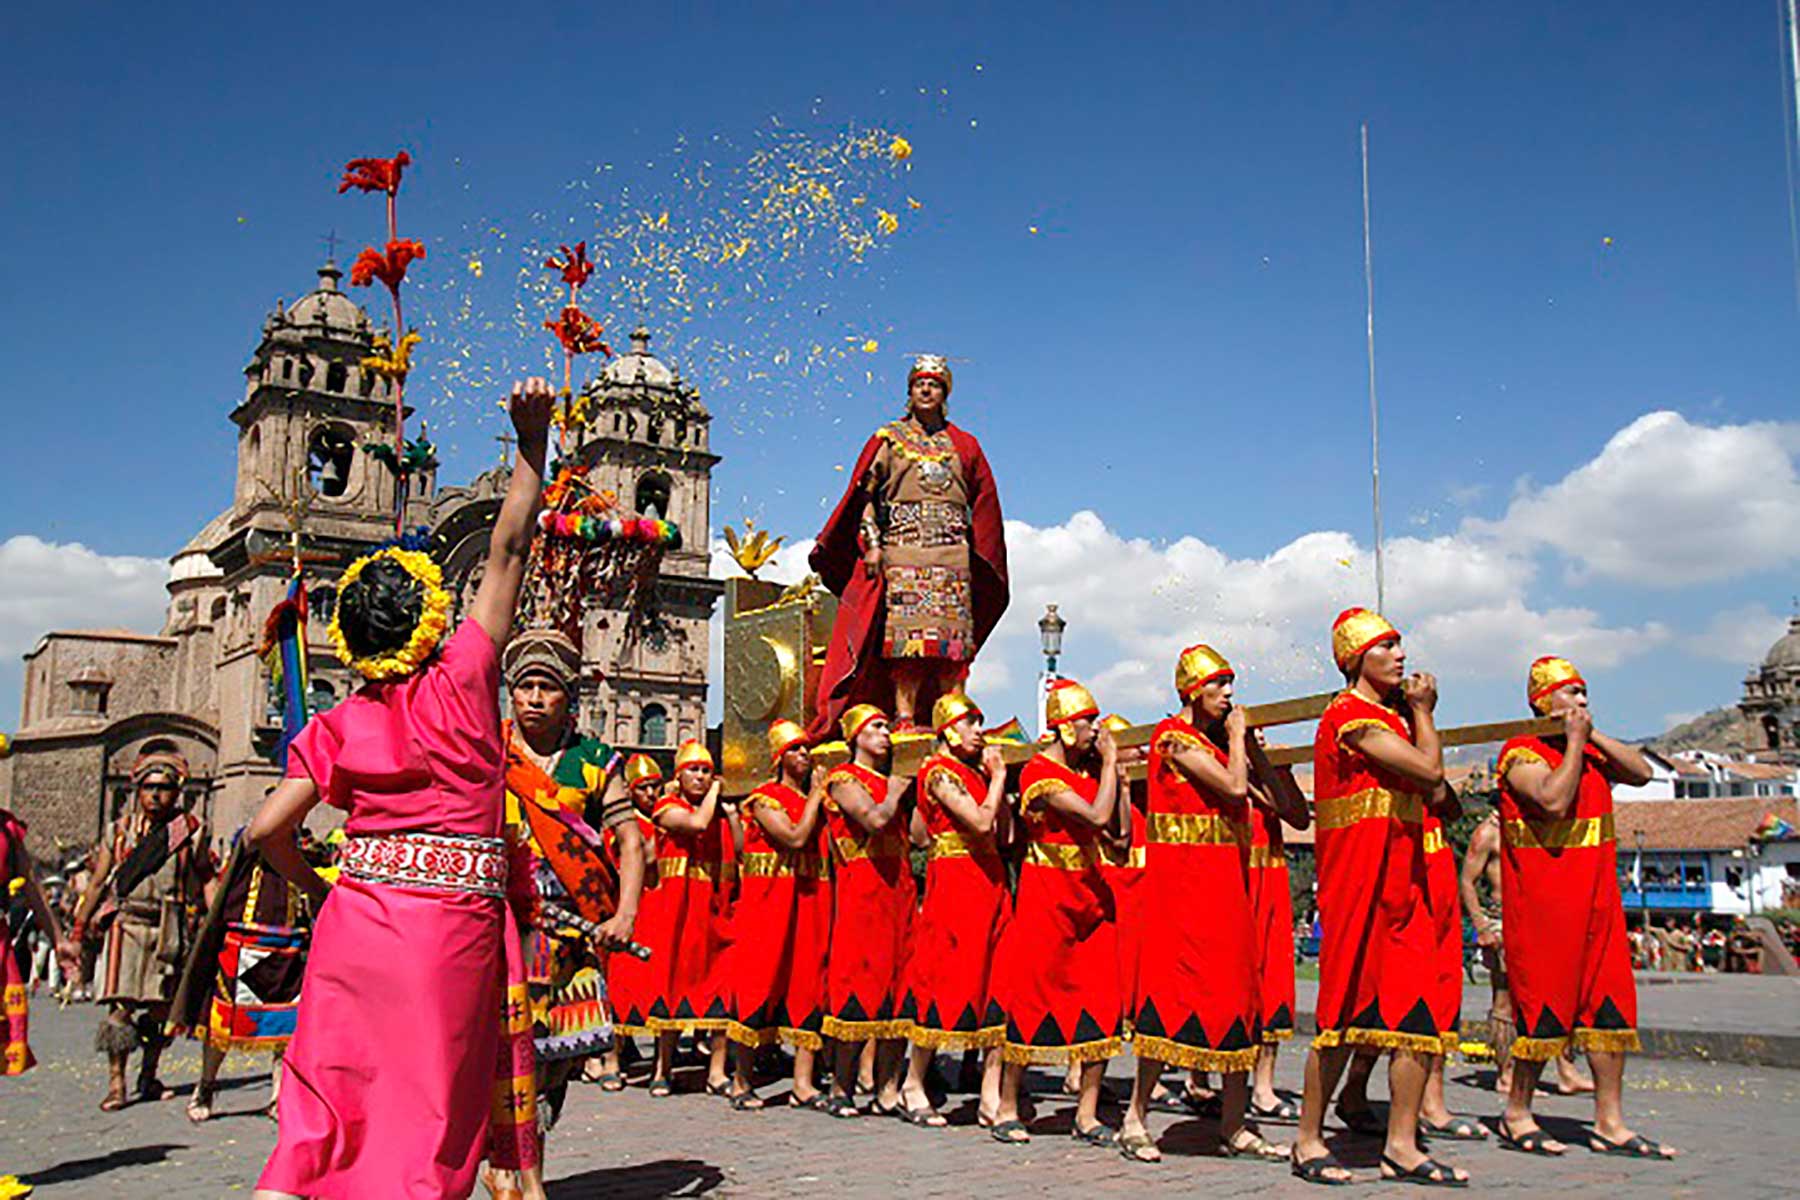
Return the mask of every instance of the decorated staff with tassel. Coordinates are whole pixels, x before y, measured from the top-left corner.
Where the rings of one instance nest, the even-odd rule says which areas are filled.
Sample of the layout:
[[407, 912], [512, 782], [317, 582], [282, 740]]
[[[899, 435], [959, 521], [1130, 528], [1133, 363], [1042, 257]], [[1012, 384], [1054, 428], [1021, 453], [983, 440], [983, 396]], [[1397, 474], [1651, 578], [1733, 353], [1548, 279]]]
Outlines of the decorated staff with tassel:
[[172, 748], [145, 750], [132, 766], [134, 798], [128, 810], [115, 821], [101, 847], [90, 886], [78, 905], [70, 934], [77, 948], [93, 924], [103, 929], [96, 1000], [109, 1008], [96, 1036], [96, 1048], [109, 1059], [109, 1088], [99, 1107], [116, 1112], [128, 1103], [126, 1072], [129, 1053], [141, 1047], [142, 1055], [135, 1091], [137, 1101], [159, 1101], [173, 1094], [158, 1078], [159, 1061], [168, 1041], [166, 1027], [182, 968], [193, 940], [197, 916], [210, 901], [215, 867], [202, 821], [179, 804], [190, 773], [187, 760]]
[[990, 1002], [994, 956], [1010, 899], [1000, 848], [1010, 835], [1011, 813], [1005, 802], [1006, 768], [1000, 749], [985, 742], [982, 710], [961, 691], [939, 697], [931, 716], [938, 743], [917, 773], [918, 796], [913, 818], [915, 837], [930, 847], [924, 901], [915, 925], [900, 1016], [910, 1022], [911, 1060], [902, 1093], [907, 1121], [936, 1128], [948, 1121], [932, 1107], [925, 1083], [933, 1056], [940, 1051], [984, 1051], [979, 1112], [991, 1119], [998, 1106], [1004, 1021]]
[[1419, 1119], [1429, 1072], [1456, 1036], [1443, 1017], [1443, 914], [1433, 885], [1431, 855], [1449, 856], [1436, 818], [1455, 804], [1444, 778], [1441, 747], [1433, 715], [1438, 691], [1432, 675], [1406, 676], [1400, 632], [1378, 613], [1355, 607], [1340, 614], [1331, 632], [1334, 661], [1350, 686], [1333, 701], [1319, 722], [1314, 747], [1319, 909], [1323, 932], [1317, 1009], [1318, 1029], [1309, 1058], [1293, 1172], [1310, 1183], [1342, 1184], [1352, 1177], [1321, 1140], [1324, 1109], [1353, 1048], [1391, 1051], [1389, 1116], [1381, 1169], [1384, 1178], [1441, 1186], [1466, 1184], [1467, 1173], [1434, 1161], [1419, 1148]]
[[[288, 775], [251, 822], [248, 837], [283, 875], [321, 902], [279, 1105], [279, 1140], [257, 1187], [260, 1200], [310, 1196], [467, 1196], [475, 1185], [496, 1102], [508, 1111], [510, 1129], [528, 1129], [536, 1121], [529, 1024], [503, 1035], [499, 996], [527, 1010], [522, 948], [506, 909], [505, 754], [499, 714], [500, 654], [509, 641], [541, 491], [554, 393], [543, 379], [516, 384], [509, 403], [519, 448], [507, 493], [498, 512], [478, 590], [460, 627], [449, 633], [451, 603], [438, 566], [426, 554], [390, 547], [355, 562], [341, 578], [332, 632], [341, 657], [366, 683], [335, 708], [312, 719], [290, 749]], [[320, 800], [347, 812], [339, 882], [329, 889], [300, 855], [294, 832]], [[534, 1166], [534, 1136], [488, 1150], [500, 1167]]]
[[1019, 1117], [1018, 1102], [1025, 1066], [1035, 1063], [1081, 1063], [1079, 1097], [1072, 1133], [1077, 1140], [1109, 1148], [1117, 1139], [1097, 1115], [1105, 1062], [1121, 1051], [1122, 1016], [1114, 902], [1102, 870], [1101, 842], [1125, 783], [1112, 734], [1100, 724], [1100, 710], [1091, 693], [1072, 679], [1054, 683], [1046, 697], [1047, 721], [1054, 739], [1022, 768], [1019, 807], [1027, 844], [1011, 917], [1001, 937], [994, 969], [993, 1002], [1006, 1020], [1002, 1089], [990, 1135], [1008, 1146], [1030, 1142], [1030, 1133]]
[[753, 1090], [752, 1069], [755, 1049], [783, 1041], [794, 1048], [792, 1106], [812, 1107], [821, 1095], [814, 1078], [815, 1055], [822, 1045], [824, 965], [831, 929], [831, 896], [822, 836], [823, 779], [814, 785], [811, 752], [804, 729], [793, 721], [777, 720], [767, 732], [775, 778], [755, 789], [743, 803], [744, 851], [738, 860], [740, 891], [732, 915], [733, 935], [725, 969], [730, 988], [728, 1036], [737, 1044], [731, 1102], [740, 1111], [762, 1107]]
[[1565, 733], [1551, 737], [1517, 737], [1504, 744], [1499, 760], [1504, 954], [1518, 1031], [1512, 1046], [1512, 1085], [1499, 1133], [1507, 1145], [1536, 1154], [1561, 1155], [1567, 1148], [1540, 1129], [1530, 1107], [1542, 1065], [1571, 1047], [1587, 1054], [1595, 1082], [1595, 1120], [1588, 1144], [1597, 1153], [1656, 1159], [1674, 1158], [1676, 1151], [1630, 1130], [1621, 1109], [1624, 1054], [1641, 1048], [1636, 1028], [1636, 997], [1618, 878], [1612, 785], [1642, 786], [1652, 775], [1642, 752], [1595, 729], [1585, 680], [1567, 659], [1546, 656], [1531, 664], [1526, 697], [1535, 713], [1563, 719]]
[[1184, 650], [1176, 661], [1175, 684], [1183, 706], [1152, 732], [1147, 769], [1147, 851], [1140, 914], [1152, 927], [1138, 931], [1138, 1003], [1132, 1018], [1136, 1081], [1120, 1134], [1120, 1152], [1135, 1161], [1155, 1162], [1161, 1157], [1143, 1122], [1162, 1066], [1222, 1072], [1220, 1139], [1224, 1155], [1284, 1159], [1289, 1148], [1270, 1143], [1246, 1122], [1248, 1072], [1254, 1065], [1260, 1040], [1251, 867], [1253, 792], [1261, 788], [1251, 778], [1245, 713], [1231, 704], [1235, 675], [1225, 658], [1203, 643]]

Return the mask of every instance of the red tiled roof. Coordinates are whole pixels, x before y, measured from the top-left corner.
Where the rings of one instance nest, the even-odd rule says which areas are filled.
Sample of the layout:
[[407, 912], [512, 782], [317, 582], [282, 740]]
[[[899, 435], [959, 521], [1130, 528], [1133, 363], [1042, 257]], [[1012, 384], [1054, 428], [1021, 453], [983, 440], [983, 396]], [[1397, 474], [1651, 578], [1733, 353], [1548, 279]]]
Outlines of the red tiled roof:
[[1717, 850], [1742, 848], [1769, 812], [1800, 826], [1795, 799], [1763, 797], [1700, 800], [1636, 801], [1615, 806], [1615, 824], [1620, 852], [1634, 849], [1641, 830], [1645, 850]]

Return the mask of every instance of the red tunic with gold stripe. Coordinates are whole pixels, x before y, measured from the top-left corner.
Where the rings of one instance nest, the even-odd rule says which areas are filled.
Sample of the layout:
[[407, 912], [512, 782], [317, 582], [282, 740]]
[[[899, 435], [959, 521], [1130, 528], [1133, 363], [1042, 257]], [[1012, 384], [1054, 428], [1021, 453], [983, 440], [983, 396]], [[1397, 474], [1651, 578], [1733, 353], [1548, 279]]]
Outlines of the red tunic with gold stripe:
[[1519, 1031], [1512, 1055], [1531, 1061], [1549, 1061], [1571, 1044], [1584, 1051], [1619, 1052], [1641, 1049], [1636, 1029], [1636, 998], [1619, 885], [1612, 789], [1602, 770], [1603, 755], [1587, 746], [1573, 809], [1563, 818], [1550, 818], [1506, 783], [1508, 769], [1523, 762], [1538, 762], [1554, 770], [1564, 759], [1566, 745], [1523, 736], [1505, 744], [1498, 765], [1501, 787], [1503, 950]]
[[1116, 914], [1112, 893], [1103, 876], [1100, 828], [1047, 807], [1046, 796], [1068, 790], [1091, 805], [1097, 797], [1098, 781], [1040, 754], [1027, 763], [1021, 775], [1021, 814], [1028, 839], [1012, 915], [1002, 932], [994, 970], [993, 1001], [1006, 1022], [1005, 1059], [1012, 1063], [1098, 1061], [1119, 1053], [1122, 1015], [1116, 942]]
[[1256, 954], [1259, 1021], [1263, 1042], [1277, 1042], [1293, 1036], [1296, 992], [1294, 922], [1289, 876], [1279, 815], [1254, 805], [1251, 820], [1252, 841], [1249, 860], [1252, 912], [1255, 931], [1252, 939]]
[[[730, 1024], [724, 996], [723, 960], [729, 939], [730, 835], [724, 815], [717, 815], [700, 833], [679, 833], [657, 824], [657, 869], [659, 878], [653, 925], [642, 942], [651, 948], [650, 973], [653, 984], [646, 1026], [654, 1033], [725, 1029]], [[652, 818], [671, 809], [693, 813], [696, 807], [677, 794], [658, 800]]]
[[1352, 749], [1344, 738], [1357, 728], [1378, 727], [1412, 742], [1411, 724], [1399, 713], [1346, 690], [1333, 701], [1321, 718], [1315, 738], [1316, 846], [1321, 937], [1316, 1046], [1365, 1045], [1435, 1054], [1455, 1048], [1455, 1034], [1443, 1018], [1443, 912], [1433, 904], [1427, 849], [1447, 855], [1442, 846], [1428, 847], [1425, 791]]
[[1134, 798], [1134, 789], [1120, 791], [1118, 803], [1128, 807], [1131, 826], [1131, 845], [1122, 852], [1103, 839], [1101, 843], [1104, 876], [1114, 896], [1116, 920], [1116, 938], [1122, 1012], [1128, 1024], [1136, 1010], [1139, 997], [1140, 943], [1143, 935], [1142, 896], [1146, 861], [1147, 829], [1145, 807], [1147, 800]]
[[1458, 868], [1442, 819], [1427, 809], [1423, 823], [1429, 900], [1437, 928], [1438, 939], [1437, 980], [1431, 1002], [1434, 1019], [1444, 1034], [1447, 1054], [1460, 1048], [1460, 1009], [1463, 986], [1463, 932]]
[[765, 806], [797, 824], [803, 817], [807, 796], [778, 781], [758, 786], [743, 803], [744, 851], [737, 861], [740, 889], [732, 914], [733, 937], [728, 959], [730, 1038], [746, 1045], [763, 1046], [782, 1040], [816, 1049], [821, 1044], [818, 1032], [822, 1018], [823, 967], [830, 931], [829, 895], [822, 844], [817, 835], [802, 849], [786, 849], [772, 840], [755, 814]]
[[1007, 906], [1006, 873], [991, 834], [978, 834], [966, 828], [937, 800], [932, 788], [952, 779], [979, 805], [988, 793], [987, 779], [951, 754], [937, 754], [924, 761], [917, 775], [917, 797], [931, 840], [923, 905], [916, 922], [901, 1016], [913, 1024], [908, 1035], [916, 1046], [952, 1050], [998, 1046], [1006, 1033], [1000, 1020], [987, 1021], [993, 961]]
[[[910, 867], [905, 822], [897, 816], [878, 833], [870, 834], [843, 812], [828, 790], [824, 803], [834, 871], [833, 890], [834, 918], [826, 976], [826, 1013], [821, 1025], [823, 1035], [849, 1041], [902, 1037], [908, 1030], [899, 1010], [916, 889]], [[841, 781], [861, 785], [877, 807], [886, 801], [888, 778], [852, 762], [833, 769], [827, 780], [828, 789]]]
[[[654, 1001], [655, 967], [622, 951], [612, 951], [604, 955], [607, 997], [614, 1016], [614, 1031], [625, 1036], [649, 1034], [649, 1008]], [[633, 939], [646, 946], [651, 945], [652, 929], [661, 929], [661, 919], [654, 914], [661, 900], [653, 849], [657, 844], [657, 829], [649, 818], [638, 812], [633, 814], [645, 851], [646, 865]], [[605, 850], [615, 869], [619, 868], [619, 853], [616, 832], [610, 827], [601, 833]]]
[[1158, 723], [1150, 742], [1147, 777], [1147, 857], [1141, 897], [1151, 923], [1140, 936], [1139, 1001], [1133, 1020], [1133, 1053], [1180, 1067], [1241, 1072], [1254, 1065], [1258, 1041], [1256, 971], [1249, 869], [1251, 834], [1249, 799], [1233, 801], [1193, 782], [1177, 766], [1172, 757], [1183, 750], [1203, 750], [1224, 766], [1228, 756], [1185, 720], [1172, 716]]

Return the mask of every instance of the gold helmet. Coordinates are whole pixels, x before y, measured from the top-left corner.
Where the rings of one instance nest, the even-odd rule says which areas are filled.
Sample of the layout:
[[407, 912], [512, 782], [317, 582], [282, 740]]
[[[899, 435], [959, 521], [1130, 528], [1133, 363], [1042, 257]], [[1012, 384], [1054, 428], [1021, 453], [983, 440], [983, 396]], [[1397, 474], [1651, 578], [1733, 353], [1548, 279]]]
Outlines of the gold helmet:
[[1387, 619], [1378, 613], [1359, 607], [1353, 607], [1342, 612], [1333, 624], [1332, 643], [1334, 659], [1340, 671], [1348, 671], [1351, 664], [1370, 648], [1383, 642], [1400, 640], [1401, 634]]
[[776, 720], [769, 728], [767, 736], [772, 761], [778, 761], [791, 748], [806, 741], [807, 737], [805, 729], [797, 723], [786, 719]]
[[846, 710], [840, 719], [840, 727], [846, 743], [853, 746], [858, 734], [872, 721], [878, 719], [886, 720], [886, 714], [877, 706], [870, 704], [858, 704]]
[[661, 782], [664, 777], [662, 769], [655, 759], [646, 754], [638, 753], [632, 755], [627, 761], [624, 768], [624, 776], [628, 787], [633, 787], [647, 780]]
[[1575, 685], [1586, 686], [1586, 682], [1572, 663], [1563, 657], [1546, 656], [1538, 659], [1531, 665], [1528, 678], [1528, 700], [1533, 710], [1541, 714], [1547, 710], [1546, 698], [1552, 693], [1564, 687]]
[[931, 717], [934, 732], [941, 735], [951, 726], [966, 716], [972, 714], [978, 722], [985, 720], [982, 711], [968, 696], [960, 691], [952, 691], [940, 696], [933, 705]]
[[1204, 644], [1197, 644], [1182, 651], [1177, 661], [1175, 673], [1175, 687], [1182, 700], [1189, 701], [1205, 685], [1215, 679], [1234, 674], [1231, 665], [1221, 654]]
[[690, 739], [679, 746], [675, 759], [675, 768], [677, 772], [690, 765], [703, 764], [712, 770], [715, 766], [713, 757], [704, 745], [697, 740]]

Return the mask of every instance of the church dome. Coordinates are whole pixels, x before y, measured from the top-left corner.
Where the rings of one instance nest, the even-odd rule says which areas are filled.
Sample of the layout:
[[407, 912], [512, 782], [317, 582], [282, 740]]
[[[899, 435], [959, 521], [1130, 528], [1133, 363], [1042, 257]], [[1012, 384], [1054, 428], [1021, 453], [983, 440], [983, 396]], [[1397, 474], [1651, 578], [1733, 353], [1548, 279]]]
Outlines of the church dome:
[[328, 260], [318, 270], [318, 286], [311, 292], [292, 303], [285, 312], [286, 323], [318, 336], [363, 337], [369, 333], [370, 323], [367, 314], [357, 303], [338, 288], [342, 273], [333, 261]]
[[608, 361], [599, 378], [603, 384], [623, 386], [644, 385], [666, 388], [676, 385], [676, 375], [667, 365], [648, 352], [650, 334], [642, 325], [630, 334], [631, 350]]
[[1765, 669], [1793, 669], [1800, 670], [1800, 615], [1790, 619], [1788, 632], [1773, 644], [1763, 663]]

